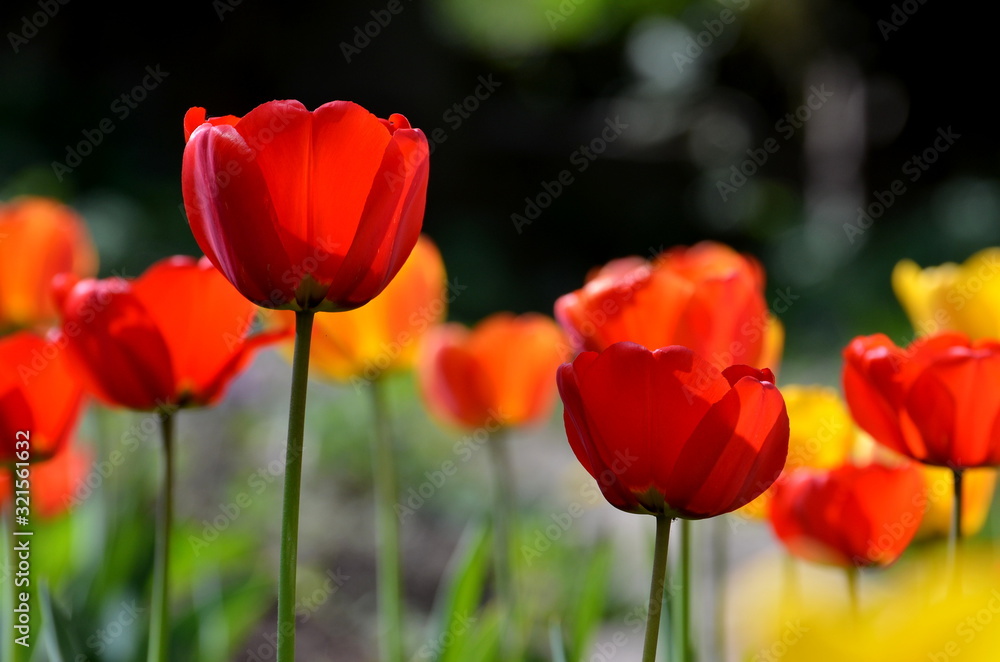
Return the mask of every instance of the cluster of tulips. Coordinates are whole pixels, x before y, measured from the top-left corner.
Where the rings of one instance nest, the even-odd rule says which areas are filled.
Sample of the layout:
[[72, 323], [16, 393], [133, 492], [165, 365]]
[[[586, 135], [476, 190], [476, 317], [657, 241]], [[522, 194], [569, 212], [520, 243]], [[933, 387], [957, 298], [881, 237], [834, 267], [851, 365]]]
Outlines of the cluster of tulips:
[[[109, 406], [154, 413], [162, 431], [162, 470], [149, 642], [149, 662], [169, 659], [173, 422], [181, 409], [213, 405], [258, 349], [277, 343], [291, 359], [292, 372], [278, 576], [277, 660], [294, 660], [299, 497], [308, 374], [366, 385], [374, 401], [373, 465], [377, 508], [379, 643], [384, 661], [398, 662], [405, 657], [400, 595], [399, 523], [393, 445], [382, 386], [385, 375], [414, 368], [428, 409], [451, 425], [488, 432], [494, 479], [495, 598], [512, 614], [519, 602], [511, 575], [511, 471], [504, 446], [505, 430], [546, 419], [561, 395], [568, 445], [611, 505], [625, 512], [653, 515], [656, 527], [643, 661], [655, 660], [672, 521], [682, 520], [681, 572], [691, 566], [688, 522], [732, 513], [769, 520], [776, 536], [795, 557], [856, 571], [895, 562], [918, 533], [937, 536], [950, 527], [951, 544], [982, 526], [993, 491], [993, 474], [966, 470], [1000, 465], [1000, 346], [1000, 325], [978, 313], [975, 299], [994, 284], [996, 252], [982, 252], [967, 263], [923, 270], [905, 261], [893, 273], [894, 286], [921, 336], [902, 348], [882, 334], [856, 338], [843, 350], [843, 403], [832, 388], [775, 385], [785, 332], [766, 304], [764, 272], [756, 260], [715, 242], [671, 249], [654, 256], [617, 259], [591, 273], [582, 288], [555, 301], [555, 320], [540, 314], [494, 314], [471, 329], [444, 321], [450, 295], [441, 255], [421, 232], [429, 170], [428, 141], [401, 114], [382, 120], [352, 102], [330, 102], [311, 112], [295, 101], [273, 101], [240, 116], [213, 117], [196, 107], [184, 117], [183, 195], [190, 227], [205, 257], [165, 257], [138, 277], [94, 279], [98, 262], [84, 224], [73, 211], [50, 199], [22, 198], [0, 205], [0, 326], [9, 331], [0, 341], [0, 465], [17, 461], [16, 432], [30, 430], [32, 506], [40, 516], [61, 511], [92, 461], [86, 450], [69, 442], [88, 395]], [[507, 625], [502, 655], [516, 660], [525, 645]], [[686, 624], [677, 630], [684, 658], [690, 649]], [[960, 563], [943, 580], [961, 588]], [[685, 590], [680, 614], [686, 623], [690, 590]], [[930, 487], [948, 479], [947, 495]], [[12, 502], [5, 484], [0, 501]]]

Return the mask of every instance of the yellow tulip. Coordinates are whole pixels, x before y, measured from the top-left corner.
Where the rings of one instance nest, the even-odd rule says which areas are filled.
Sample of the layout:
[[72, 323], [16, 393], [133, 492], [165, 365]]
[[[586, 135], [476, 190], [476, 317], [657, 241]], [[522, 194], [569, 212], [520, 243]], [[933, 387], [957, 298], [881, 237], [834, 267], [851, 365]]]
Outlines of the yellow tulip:
[[[781, 388], [788, 414], [790, 426], [789, 449], [783, 474], [805, 467], [818, 468], [832, 468], [843, 464], [850, 455], [856, 435], [855, 427], [843, 402], [835, 389], [822, 386], [789, 385]], [[755, 518], [766, 518], [773, 487], [738, 511], [743, 515]]]
[[[950, 529], [954, 499], [952, 472], [949, 468], [922, 466], [928, 490], [928, 505], [915, 538], [948, 537]], [[983, 528], [992, 502], [996, 480], [996, 471], [992, 468], [984, 468], [964, 471], [963, 483], [962, 526], [963, 536], [973, 535]]]
[[[743, 566], [733, 578], [727, 611], [733, 624], [732, 639], [742, 661], [779, 660], [783, 662], [825, 662], [946, 661], [993, 662], [1000, 645], [1000, 574], [989, 550], [969, 547], [964, 558], [963, 589], [948, 591], [948, 568], [943, 547], [913, 556], [909, 563], [884, 573], [861, 573], [858, 611], [854, 614], [849, 606], [846, 579], [842, 573], [797, 563], [791, 571], [776, 557], [761, 558]], [[796, 584], [778, 590], [793, 574]]]
[[892, 285], [896, 295], [919, 335], [928, 335], [945, 330], [962, 331], [974, 339], [1000, 337], [1000, 248], [993, 247], [982, 250], [970, 257], [962, 264], [949, 263], [922, 269], [911, 260], [900, 261], [892, 272]]
[[[441, 323], [446, 314], [449, 300], [445, 269], [440, 253], [429, 237], [421, 236], [401, 270], [381, 294], [370, 302], [355, 310], [315, 317], [312, 338], [310, 367], [317, 375], [336, 381], [372, 381], [389, 372], [409, 369], [413, 366], [421, 339], [430, 328]], [[276, 311], [284, 325], [292, 324], [293, 314], [285, 311]]]

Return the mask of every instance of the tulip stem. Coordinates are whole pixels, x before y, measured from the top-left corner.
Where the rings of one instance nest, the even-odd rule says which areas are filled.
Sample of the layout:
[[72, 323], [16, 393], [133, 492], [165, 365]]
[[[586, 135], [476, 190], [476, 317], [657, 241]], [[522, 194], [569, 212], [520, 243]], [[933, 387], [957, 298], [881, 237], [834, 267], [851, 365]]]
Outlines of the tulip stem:
[[295, 604], [299, 511], [303, 445], [310, 348], [314, 311], [297, 311], [289, 412], [282, 511], [279, 570], [277, 638], [277, 662], [295, 662]]
[[845, 572], [847, 583], [849, 606], [851, 615], [856, 621], [859, 617], [860, 613], [860, 594], [859, 590], [860, 578], [860, 571], [859, 567], [853, 565], [845, 568]]
[[693, 659], [693, 651], [691, 647], [690, 619], [691, 591], [691, 520], [681, 519], [681, 546], [679, 563], [681, 576], [680, 595], [680, 607], [678, 613], [677, 634], [678, 640], [678, 661], [683, 662], [688, 662]]
[[517, 624], [513, 569], [510, 551], [513, 526], [513, 474], [507, 449], [506, 431], [502, 429], [492, 435], [488, 441], [494, 486], [493, 492], [494, 500], [493, 522], [495, 577], [495, 585], [499, 604], [504, 620], [501, 626], [501, 660], [513, 660], [513, 651], [517, 648], [511, 641], [511, 625]]
[[173, 502], [174, 462], [173, 453], [174, 431], [174, 411], [165, 409], [159, 413], [161, 426], [162, 446], [162, 466], [163, 474], [157, 516], [157, 525], [154, 562], [153, 593], [148, 653], [147, 658], [148, 662], [166, 662], [169, 657], [170, 623], [169, 576], [169, 563], [170, 541], [173, 513]]
[[654, 554], [644, 642], [642, 662], [655, 662], [660, 620], [667, 574], [667, 555], [672, 518], [659, 514], [656, 518], [656, 524]]
[[954, 589], [960, 588], [961, 584], [962, 565], [961, 554], [961, 543], [963, 535], [962, 523], [963, 507], [963, 469], [956, 468], [952, 470], [953, 476], [953, 504], [951, 528], [949, 538], [949, 547], [948, 551], [951, 580], [951, 584]]
[[375, 440], [372, 457], [376, 499], [377, 535], [377, 576], [379, 623], [379, 645], [383, 662], [402, 662], [403, 658], [400, 541], [399, 521], [394, 510], [398, 492], [394, 453], [382, 380], [377, 378], [371, 385], [375, 430]]

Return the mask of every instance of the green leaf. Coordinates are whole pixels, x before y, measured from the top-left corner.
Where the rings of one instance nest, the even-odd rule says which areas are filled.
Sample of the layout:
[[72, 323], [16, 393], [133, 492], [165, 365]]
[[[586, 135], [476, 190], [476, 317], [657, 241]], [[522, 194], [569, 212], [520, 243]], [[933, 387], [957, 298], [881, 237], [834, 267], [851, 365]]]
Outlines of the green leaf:
[[589, 641], [603, 614], [613, 554], [611, 546], [605, 542], [598, 546], [583, 571], [578, 590], [572, 603], [574, 607], [570, 616], [570, 658], [575, 661], [581, 658]]
[[[562, 628], [558, 619], [553, 619], [549, 628], [549, 640], [552, 662], [567, 662], [567, 659]], [[579, 656], [573, 658], [579, 660]]]
[[79, 659], [90, 659], [83, 653], [84, 649], [77, 638], [69, 618], [58, 604], [53, 601], [47, 585], [43, 583], [39, 590], [42, 616], [41, 638], [44, 644], [50, 662], [75, 662]]
[[437, 659], [441, 662], [454, 660], [464, 662], [471, 659], [459, 655], [464, 645], [480, 628], [472, 627], [478, 619], [473, 615], [478, 612], [489, 572], [491, 553], [489, 529], [481, 524], [473, 524], [466, 529], [448, 566], [447, 578], [438, 597], [437, 621], [440, 629], [430, 644], [430, 650], [440, 649]]

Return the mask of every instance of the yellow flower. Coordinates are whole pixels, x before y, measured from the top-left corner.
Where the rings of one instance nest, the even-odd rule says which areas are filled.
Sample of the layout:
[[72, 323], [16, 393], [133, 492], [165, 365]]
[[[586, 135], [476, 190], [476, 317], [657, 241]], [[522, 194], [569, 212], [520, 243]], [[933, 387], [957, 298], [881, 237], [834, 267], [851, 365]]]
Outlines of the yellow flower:
[[[922, 466], [928, 490], [928, 505], [921, 524], [916, 535], [916, 539], [948, 536], [951, 524], [953, 503], [953, 478], [951, 469], [940, 467]], [[980, 531], [985, 524], [993, 497], [996, 480], [996, 471], [992, 468], [966, 470], [964, 474], [963, 483], [962, 527], [964, 536], [970, 536]]]
[[[820, 468], [832, 468], [842, 464], [849, 458], [856, 435], [856, 430], [845, 405], [835, 389], [822, 386], [789, 385], [781, 388], [788, 414], [790, 426], [789, 449], [783, 474], [805, 467]], [[748, 517], [763, 518], [767, 516], [773, 486], [755, 500], [738, 511]]]
[[989, 549], [966, 548], [962, 590], [948, 590], [948, 568], [943, 544], [926, 553], [912, 555], [909, 562], [884, 572], [861, 573], [857, 614], [849, 607], [847, 583], [843, 573], [799, 563], [791, 566], [765, 554], [737, 570], [730, 585], [728, 614], [733, 625], [731, 640], [744, 661], [780, 660], [784, 662], [907, 662], [932, 661], [993, 662], [1000, 647], [1000, 574]]
[[[430, 328], [441, 323], [445, 316], [449, 299], [444, 265], [439, 251], [429, 238], [422, 235], [399, 272], [382, 293], [370, 302], [355, 310], [333, 314], [317, 315], [314, 320], [310, 361], [311, 369], [320, 376], [337, 381], [361, 380], [371, 381], [388, 372], [408, 369], [413, 366], [421, 339]], [[294, 329], [294, 314], [287, 311], [277, 311], [267, 323], [275, 324], [274, 316], [280, 317], [279, 323]], [[290, 344], [286, 353], [290, 356]]]
[[995, 247], [985, 249], [973, 255], [961, 265], [950, 263], [922, 269], [911, 260], [901, 260], [892, 271], [892, 284], [896, 295], [919, 335], [928, 335], [945, 330], [961, 331], [975, 339], [1000, 336], [1000, 248]]

